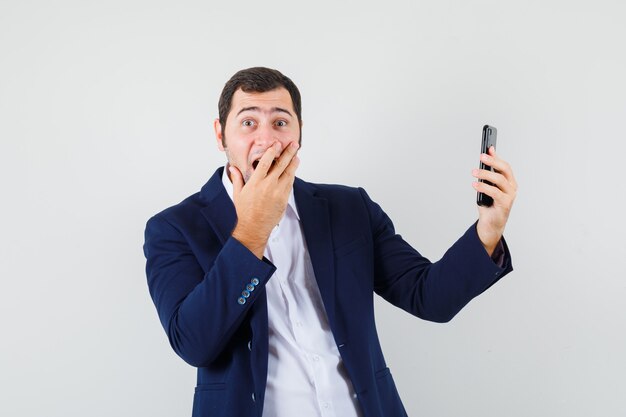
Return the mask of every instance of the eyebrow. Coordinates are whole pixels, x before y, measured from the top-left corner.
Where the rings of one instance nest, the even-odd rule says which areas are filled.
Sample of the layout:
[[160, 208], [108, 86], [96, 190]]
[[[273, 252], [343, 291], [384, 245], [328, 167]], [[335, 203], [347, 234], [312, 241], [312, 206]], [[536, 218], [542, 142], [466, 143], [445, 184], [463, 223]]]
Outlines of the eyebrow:
[[[270, 109], [270, 113], [278, 112], [281, 113], [285, 113], [292, 117], [294, 116], [288, 110], [278, 107], [274, 107]], [[262, 110], [257, 106], [253, 106], [251, 107], [245, 107], [240, 110], [237, 114], [237, 116], [243, 112], [248, 111], [258, 111], [262, 112]]]

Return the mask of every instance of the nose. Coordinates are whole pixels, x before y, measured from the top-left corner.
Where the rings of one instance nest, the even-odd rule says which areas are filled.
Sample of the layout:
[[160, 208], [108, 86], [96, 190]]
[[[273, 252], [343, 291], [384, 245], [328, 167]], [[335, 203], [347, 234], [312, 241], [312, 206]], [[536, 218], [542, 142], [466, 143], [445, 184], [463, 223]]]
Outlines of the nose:
[[275, 133], [271, 126], [266, 125], [268, 124], [263, 124], [257, 129], [255, 137], [255, 145], [261, 148], [266, 149], [271, 146], [274, 142], [278, 141], [278, 137], [276, 137]]

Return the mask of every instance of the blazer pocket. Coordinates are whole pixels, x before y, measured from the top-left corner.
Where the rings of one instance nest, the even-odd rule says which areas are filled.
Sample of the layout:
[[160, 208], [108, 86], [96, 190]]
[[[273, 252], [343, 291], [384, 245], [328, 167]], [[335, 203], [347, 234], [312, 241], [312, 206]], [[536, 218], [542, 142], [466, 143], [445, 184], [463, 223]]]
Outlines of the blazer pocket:
[[341, 257], [347, 255], [356, 250], [360, 248], [366, 244], [365, 238], [360, 234], [357, 238], [345, 244], [339, 245], [334, 251], [335, 257]]
[[210, 384], [203, 384], [196, 386], [195, 391], [195, 392], [210, 391], [215, 391], [224, 390], [226, 385], [225, 383], [214, 383]]
[[408, 416], [400, 398], [389, 368], [385, 368], [375, 372], [375, 379], [378, 390], [378, 394], [380, 401], [380, 403], [385, 405], [385, 411], [384, 416], [404, 417]]
[[375, 376], [377, 379], [383, 378], [389, 375], [390, 375], [390, 369], [387, 367], [380, 370], [376, 371]]

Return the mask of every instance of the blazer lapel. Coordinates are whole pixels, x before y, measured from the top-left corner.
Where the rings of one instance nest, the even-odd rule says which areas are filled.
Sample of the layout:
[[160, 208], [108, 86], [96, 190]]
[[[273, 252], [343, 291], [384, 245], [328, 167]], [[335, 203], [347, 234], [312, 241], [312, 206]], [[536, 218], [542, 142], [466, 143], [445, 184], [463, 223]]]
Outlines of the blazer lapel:
[[201, 197], [207, 205], [201, 209], [202, 214], [209, 223], [218, 236], [222, 245], [228, 240], [236, 224], [236, 213], [234, 205], [223, 186], [222, 179], [223, 167], [218, 169], [205, 185], [201, 189]]
[[314, 187], [297, 178], [294, 184], [294, 195], [304, 234], [306, 245], [308, 249], [316, 279], [329, 320], [332, 328], [335, 321], [335, 278], [334, 255], [328, 203], [326, 199], [316, 196]]

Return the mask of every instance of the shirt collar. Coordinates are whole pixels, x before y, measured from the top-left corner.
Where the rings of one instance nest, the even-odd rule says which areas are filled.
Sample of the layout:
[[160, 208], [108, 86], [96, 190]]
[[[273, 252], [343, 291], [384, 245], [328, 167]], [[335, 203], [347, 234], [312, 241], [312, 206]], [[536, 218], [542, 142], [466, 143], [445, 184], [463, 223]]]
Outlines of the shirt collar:
[[[228, 175], [228, 163], [224, 168], [222, 176], [222, 182], [225, 189], [230, 198], [234, 201], [233, 194], [233, 185]], [[300, 218], [295, 202], [293, 187], [289, 195], [288, 204], [288, 208], [291, 208], [297, 219], [300, 220]]]

